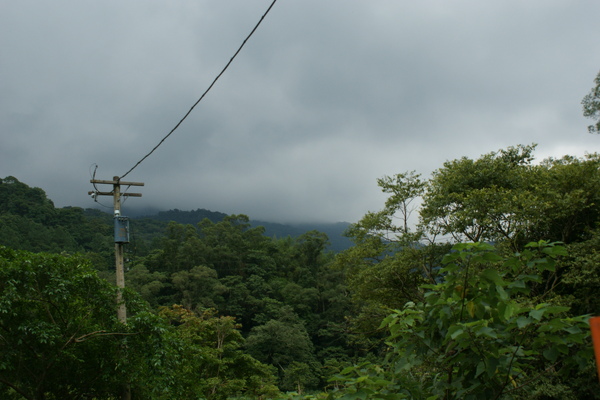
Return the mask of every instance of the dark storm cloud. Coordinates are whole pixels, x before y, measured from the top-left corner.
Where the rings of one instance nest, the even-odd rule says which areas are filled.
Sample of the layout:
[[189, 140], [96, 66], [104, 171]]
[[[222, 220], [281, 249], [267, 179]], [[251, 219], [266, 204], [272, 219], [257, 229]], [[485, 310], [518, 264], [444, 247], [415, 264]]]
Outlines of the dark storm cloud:
[[[383, 200], [375, 182], [378, 177], [414, 169], [427, 175], [446, 160], [464, 156], [474, 157], [512, 145], [538, 142], [538, 158], [597, 151], [599, 138], [587, 134], [579, 105], [600, 66], [600, 56], [594, 51], [598, 35], [596, 18], [600, 4], [579, 1], [428, 1], [418, 2], [339, 0], [279, 1], [227, 72], [178, 130], [126, 179], [145, 182], [143, 199], [135, 199], [135, 206], [186, 209], [205, 208], [270, 220], [356, 220], [367, 211], [380, 208]], [[91, 165], [97, 162], [99, 178], [108, 179], [126, 172], [168, 133], [211, 82], [256, 23], [271, 1], [203, 1], [50, 2], [21, 1], [0, 6], [0, 133], [0, 176], [12, 175], [31, 185], [43, 187], [58, 205], [93, 206], [87, 195]]]

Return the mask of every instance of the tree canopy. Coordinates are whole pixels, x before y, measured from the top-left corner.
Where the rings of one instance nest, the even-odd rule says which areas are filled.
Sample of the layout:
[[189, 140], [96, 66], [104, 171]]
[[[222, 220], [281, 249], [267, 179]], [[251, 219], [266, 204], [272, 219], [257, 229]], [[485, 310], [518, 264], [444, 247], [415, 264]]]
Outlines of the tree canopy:
[[582, 101], [583, 109], [583, 115], [588, 118], [595, 120], [595, 124], [587, 126], [590, 133], [600, 133], [600, 71], [594, 81], [595, 85], [588, 94], [584, 97]]
[[323, 232], [309, 231], [296, 237], [269, 237], [244, 214], [184, 223], [141, 221], [145, 233], [126, 247], [127, 263], [125, 300], [130, 314], [126, 325], [117, 321], [109, 217], [99, 212], [74, 208], [56, 209], [40, 189], [30, 188], [10, 176], [0, 183], [0, 243], [14, 248], [0, 247], [0, 397], [10, 399], [113, 399], [128, 391], [136, 398], [167, 400], [185, 398], [222, 399], [304, 398], [309, 399], [561, 399], [600, 398], [591, 361], [587, 317], [598, 310], [597, 290], [600, 205], [600, 155], [534, 161], [535, 145], [519, 145], [480, 156], [447, 161], [427, 179], [414, 171], [385, 176], [376, 182], [388, 197], [381, 210], [369, 212], [346, 232], [355, 245], [335, 255], [328, 250], [329, 238]]

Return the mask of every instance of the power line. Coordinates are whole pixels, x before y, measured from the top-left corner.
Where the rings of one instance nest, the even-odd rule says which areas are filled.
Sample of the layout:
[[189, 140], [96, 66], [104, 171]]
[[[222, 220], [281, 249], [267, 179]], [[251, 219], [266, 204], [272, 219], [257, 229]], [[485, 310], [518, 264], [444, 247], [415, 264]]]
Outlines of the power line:
[[[112, 206], [108, 206], [100, 202], [97, 195], [100, 192], [97, 187], [95, 181], [96, 183], [96, 172], [98, 168], [98, 164], [94, 163], [90, 165], [89, 173], [90, 172], [91, 181], [89, 181], [93, 184], [94, 190], [95, 191], [90, 192], [92, 195], [92, 199], [101, 206], [107, 208], [111, 208], [112, 210]], [[94, 167], [94, 170], [92, 175], [91, 168]]]
[[205, 91], [182, 118], [166, 136], [162, 138], [158, 144], [148, 153], [138, 161], [135, 165], [119, 178], [120, 179], [124, 178], [154, 152], [183, 122], [189, 115], [200, 101], [202, 101], [205, 96], [210, 91], [217, 81], [220, 78], [240, 52], [250, 38], [254, 33], [275, 4], [277, 0], [273, 0], [273, 1], [252, 30], [242, 43], [226, 65], [216, 77]]

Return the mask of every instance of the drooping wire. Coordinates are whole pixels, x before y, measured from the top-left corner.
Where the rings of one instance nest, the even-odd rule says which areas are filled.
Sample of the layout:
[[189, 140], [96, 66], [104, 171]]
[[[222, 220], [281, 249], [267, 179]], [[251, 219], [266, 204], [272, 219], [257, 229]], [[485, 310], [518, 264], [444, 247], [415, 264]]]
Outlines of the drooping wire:
[[273, 0], [269, 7], [249, 34], [244, 40], [237, 50], [225, 66], [212, 82], [209, 86], [196, 102], [192, 106], [183, 117], [166, 136], [162, 138], [158, 144], [148, 153], [138, 161], [135, 165], [119, 178], [120, 179], [124, 178], [154, 152], [182, 123], [190, 114], [193, 110], [213, 87], [219, 78], [220, 78], [240, 52], [250, 38], [254, 33], [275, 4], [277, 0]]
[[128, 185], [124, 192], [121, 195], [123, 196], [123, 200], [121, 202], [121, 207], [129, 198], [130, 197], [125, 195], [131, 187], [131, 185]]
[[[98, 170], [98, 165], [95, 163], [94, 163], [90, 165], [90, 175], [92, 179], [92, 184], [94, 188], [95, 192], [98, 192], [98, 189], [95, 183], [95, 179], [97, 168]], [[95, 167], [93, 173], [91, 171], [91, 167], [93, 166]]]
[[[98, 201], [98, 196], [97, 194], [99, 191], [95, 183], [96, 172], [98, 168], [98, 164], [94, 163], [90, 165], [90, 172], [92, 184], [94, 188], [94, 193], [93, 200], [97, 203], [103, 207], [111, 209], [112, 207], [106, 205]], [[93, 173], [91, 171], [91, 166], [95, 166]]]

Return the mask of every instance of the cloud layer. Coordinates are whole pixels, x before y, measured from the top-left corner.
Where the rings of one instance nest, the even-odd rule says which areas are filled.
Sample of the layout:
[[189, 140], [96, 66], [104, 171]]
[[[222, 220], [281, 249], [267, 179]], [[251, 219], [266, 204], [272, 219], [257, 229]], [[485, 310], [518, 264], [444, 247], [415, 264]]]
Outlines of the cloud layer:
[[[203, 208], [273, 221], [356, 221], [367, 211], [380, 209], [384, 198], [376, 186], [376, 178], [410, 170], [427, 175], [448, 160], [463, 156], [474, 157], [512, 145], [538, 143], [538, 158], [598, 151], [600, 137], [588, 135], [580, 104], [600, 67], [597, 20], [600, 3], [567, 0], [420, 2], [337, 0], [279, 1], [226, 73], [180, 128], [151, 156], [127, 176], [127, 180], [146, 182], [141, 199], [132, 199], [126, 207]], [[271, 1], [176, 1], [84, 2], [58, 0], [46, 3], [27, 0], [0, 5], [0, 176], [12, 175], [30, 185], [42, 187], [57, 205], [95, 206], [88, 195], [91, 164], [97, 163], [100, 180], [125, 173], [170, 131], [220, 71], [267, 8]]]

